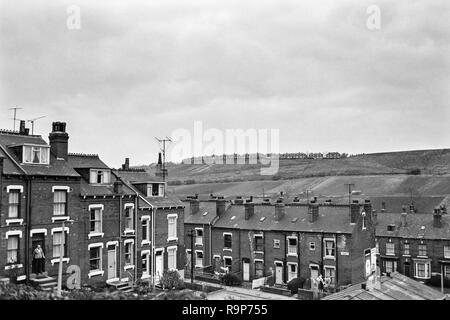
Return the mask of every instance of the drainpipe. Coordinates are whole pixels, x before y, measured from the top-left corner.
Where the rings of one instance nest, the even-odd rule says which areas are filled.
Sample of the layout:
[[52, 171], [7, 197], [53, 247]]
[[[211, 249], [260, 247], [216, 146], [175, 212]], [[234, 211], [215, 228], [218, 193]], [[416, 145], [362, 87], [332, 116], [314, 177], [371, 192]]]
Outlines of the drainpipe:
[[118, 244], [119, 250], [119, 281], [123, 278], [122, 275], [122, 258], [121, 260], [122, 254], [122, 224], [123, 210], [123, 206], [122, 195], [119, 195], [119, 246]]
[[138, 199], [136, 196], [135, 201], [135, 209], [134, 207], [135, 217], [134, 221], [135, 227], [135, 234], [134, 257], [135, 262], [134, 265], [135, 265], [134, 272], [134, 277], [136, 283], [138, 275], [137, 271], [138, 267], [137, 262], [137, 254], [138, 238], [137, 233], [138, 235], [138, 222], [137, 224], [138, 218]]
[[25, 177], [26, 181], [26, 213], [25, 234], [25, 270], [27, 282], [29, 281], [30, 272], [29, 263], [30, 248], [29, 247], [30, 236], [31, 222], [31, 181], [29, 177]]
[[150, 206], [151, 210], [151, 225], [152, 229], [151, 234], [152, 239], [151, 240], [151, 276], [152, 286], [153, 292], [155, 289], [155, 266], [156, 268], [155, 259], [155, 206], [153, 205], [143, 197], [137, 192], [135, 191], [137, 197], [136, 202], [140, 199]]
[[336, 252], [335, 261], [335, 290], [337, 289], [338, 285], [338, 249], [337, 236], [335, 233], [335, 254]]

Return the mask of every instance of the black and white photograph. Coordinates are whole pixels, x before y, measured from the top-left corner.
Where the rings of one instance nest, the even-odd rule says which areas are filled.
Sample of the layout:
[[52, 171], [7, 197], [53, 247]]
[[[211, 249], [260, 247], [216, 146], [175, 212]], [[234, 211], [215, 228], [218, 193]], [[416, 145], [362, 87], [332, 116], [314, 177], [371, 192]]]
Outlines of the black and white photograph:
[[[450, 121], [450, 2], [446, 0], [205, 0], [0, 0], [0, 300], [154, 300], [138, 302], [158, 310], [159, 306], [177, 318], [210, 318], [271, 317], [300, 308], [320, 310], [335, 300], [450, 300]], [[172, 300], [173, 307], [157, 300]]]

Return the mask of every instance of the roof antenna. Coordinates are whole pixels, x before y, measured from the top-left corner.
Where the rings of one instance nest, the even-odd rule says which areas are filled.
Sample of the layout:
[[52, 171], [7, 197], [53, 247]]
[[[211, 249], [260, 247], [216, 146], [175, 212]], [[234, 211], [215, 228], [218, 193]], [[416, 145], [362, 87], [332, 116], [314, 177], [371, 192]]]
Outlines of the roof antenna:
[[29, 122], [30, 122], [32, 127], [31, 129], [32, 133], [33, 136], [34, 134], [34, 123], [35, 121], [45, 117], [47, 116], [42, 116], [32, 119], [26, 121]]
[[167, 137], [162, 139], [155, 137], [155, 138], [160, 144], [161, 145], [162, 143], [162, 147], [161, 149], [163, 157], [162, 164], [163, 182], [165, 182], [165, 174], [166, 176], [165, 164], [166, 160], [165, 162], [166, 144], [166, 142], [172, 142], [171, 138]]
[[15, 131], [15, 124], [17, 120], [18, 120], [16, 116], [17, 114], [17, 110], [22, 109], [24, 109], [17, 106], [16, 107], [10, 108], [8, 109], [10, 110], [14, 110], [14, 115], [12, 121], [13, 119], [13, 131]]

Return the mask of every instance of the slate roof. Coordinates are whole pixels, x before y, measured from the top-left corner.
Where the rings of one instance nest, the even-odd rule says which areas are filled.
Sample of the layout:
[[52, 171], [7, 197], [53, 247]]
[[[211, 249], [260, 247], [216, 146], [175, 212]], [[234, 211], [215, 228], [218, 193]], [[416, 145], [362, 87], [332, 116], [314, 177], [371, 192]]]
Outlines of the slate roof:
[[446, 295], [413, 279], [396, 272], [390, 274], [390, 276], [381, 276], [380, 281], [380, 289], [375, 288], [368, 290], [362, 289], [361, 284], [357, 284], [321, 299], [324, 300], [442, 300], [446, 298]]
[[[166, 197], [143, 197], [154, 206], [158, 208], [177, 207], [184, 207], [184, 203], [177, 198], [177, 197], [169, 195], [164, 196]], [[141, 199], [139, 201], [139, 207], [142, 208], [150, 208], [150, 207], [146, 202]]]
[[[407, 226], [401, 226], [401, 213], [378, 213], [377, 218], [378, 223], [376, 229], [376, 236], [378, 236], [412, 238], [437, 239], [450, 239], [450, 214], [443, 214], [441, 218], [442, 223], [442, 227], [439, 228], [433, 227], [433, 214], [407, 214], [406, 218], [407, 222]], [[387, 225], [393, 224], [396, 226], [394, 231], [387, 231]]]
[[199, 210], [197, 213], [193, 214], [190, 213], [190, 201], [183, 201], [185, 207], [184, 222], [194, 224], [211, 224], [216, 217], [216, 202], [200, 202], [199, 206]]
[[109, 167], [100, 159], [98, 155], [94, 154], [69, 154], [68, 158], [68, 162], [69, 164], [72, 168], [81, 169], [85, 168], [102, 169], [109, 169]]
[[[274, 219], [275, 206], [271, 205], [255, 205], [254, 215], [245, 221], [244, 212], [244, 205], [231, 205], [213, 226], [221, 228], [252, 230], [263, 230], [292, 231], [342, 233], [351, 234], [354, 226], [350, 224], [349, 211], [349, 207], [337, 206], [320, 206], [318, 219], [313, 223], [309, 223], [308, 206], [285, 206], [285, 215], [279, 222]], [[262, 222], [263, 217], [265, 218]]]
[[131, 170], [118, 170], [114, 169], [113, 172], [123, 180], [129, 183], [140, 182], [163, 182], [163, 179], [161, 177], [157, 177], [151, 174], [144, 170], [133, 169]]
[[[386, 212], [390, 212], [397, 213], [402, 211], [402, 205], [407, 206], [406, 207], [409, 212], [409, 206], [411, 202], [411, 196], [371, 196], [370, 199], [372, 203], [372, 207], [378, 212], [380, 212], [382, 207], [382, 202], [385, 202], [386, 206]], [[415, 196], [413, 198], [414, 207], [418, 210], [416, 213], [431, 214], [433, 213], [433, 209], [441, 204], [441, 203], [445, 198], [445, 196], [423, 196], [419, 197]]]
[[5, 156], [4, 165], [4, 174], [13, 174], [15, 175], [19, 174], [55, 176], [64, 176], [79, 177], [79, 174], [68, 165], [66, 161], [57, 159], [50, 153], [50, 165], [20, 164], [21, 160], [15, 154], [11, 148], [13, 146], [28, 144], [33, 144], [45, 146], [49, 146], [41, 136], [33, 135], [22, 135], [10, 132], [0, 131], [0, 156]]

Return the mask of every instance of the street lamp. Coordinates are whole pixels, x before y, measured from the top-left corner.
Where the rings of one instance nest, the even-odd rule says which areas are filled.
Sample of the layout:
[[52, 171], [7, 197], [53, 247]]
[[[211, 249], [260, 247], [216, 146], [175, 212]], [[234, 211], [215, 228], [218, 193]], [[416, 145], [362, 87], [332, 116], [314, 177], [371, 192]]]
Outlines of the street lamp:
[[62, 234], [60, 246], [59, 268], [58, 274], [58, 278], [57, 295], [61, 297], [62, 283], [62, 278], [63, 260], [64, 251], [65, 237], [65, 222], [69, 222], [69, 223], [73, 224], [74, 220], [62, 220]]

